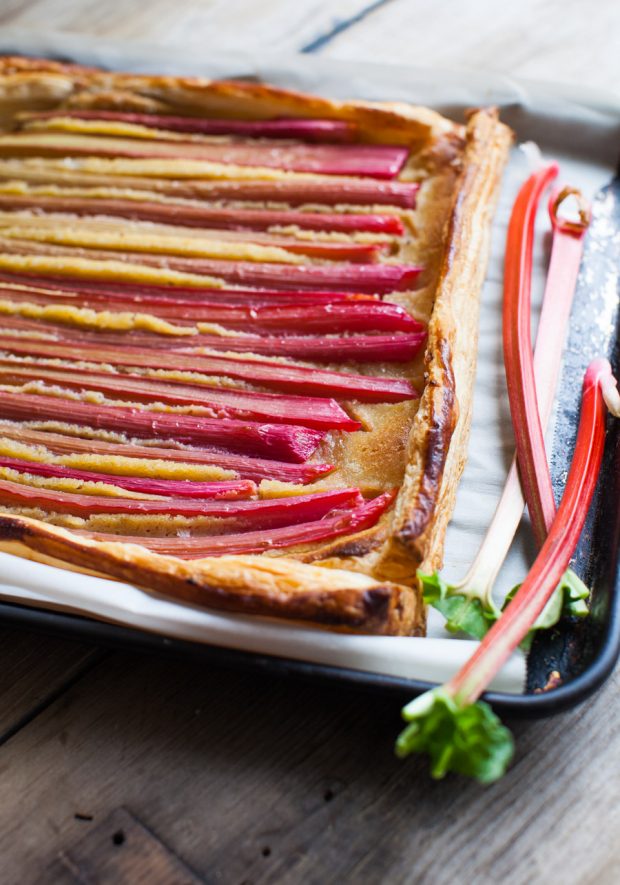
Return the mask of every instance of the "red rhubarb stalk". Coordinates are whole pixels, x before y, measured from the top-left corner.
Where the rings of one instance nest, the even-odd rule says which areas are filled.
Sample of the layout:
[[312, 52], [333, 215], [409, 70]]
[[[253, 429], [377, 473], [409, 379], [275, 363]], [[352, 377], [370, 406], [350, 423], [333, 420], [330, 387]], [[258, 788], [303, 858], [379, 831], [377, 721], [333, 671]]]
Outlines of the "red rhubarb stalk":
[[280, 169], [286, 171], [327, 175], [360, 176], [390, 180], [398, 175], [407, 161], [409, 152], [407, 148], [382, 145], [318, 145], [238, 142], [216, 143], [200, 143], [180, 141], [137, 140], [102, 136], [93, 137], [61, 133], [21, 132], [0, 136], [0, 154], [15, 156], [75, 156], [150, 159], [181, 159], [239, 166]]
[[188, 559], [210, 556], [248, 554], [330, 540], [343, 535], [352, 534], [373, 527], [394, 500], [398, 490], [392, 490], [349, 510], [334, 516], [328, 516], [316, 521], [275, 529], [268, 532], [256, 531], [207, 537], [173, 538], [156, 538], [148, 536], [118, 536], [100, 533], [79, 533], [98, 540], [120, 540], [145, 546], [157, 553], [166, 554]]
[[126, 199], [65, 197], [44, 195], [33, 197], [21, 195], [0, 195], [0, 210], [22, 210], [31, 209], [85, 216], [103, 215], [166, 224], [207, 229], [265, 231], [274, 227], [296, 227], [304, 230], [349, 233], [375, 233], [401, 236], [405, 231], [403, 223], [398, 216], [376, 213], [345, 213], [339, 214], [311, 211], [299, 211], [268, 209], [215, 207], [210, 205], [198, 206]]
[[16, 393], [0, 390], [0, 415], [6, 419], [17, 420], [58, 421], [87, 426], [96, 429], [104, 429], [142, 438], [162, 438], [206, 448], [213, 446], [230, 451], [302, 463], [312, 455], [325, 435], [324, 431], [294, 425], [280, 424], [263, 424], [255, 422], [227, 419], [210, 419], [183, 414], [152, 411], [145, 409], [104, 406], [63, 399], [56, 396]]
[[531, 334], [531, 275], [535, 221], [538, 204], [543, 193], [558, 173], [558, 165], [553, 163], [535, 172], [521, 189], [514, 204], [507, 235], [505, 267], [503, 324], [504, 354], [508, 393], [522, 486], [538, 545], [542, 546], [555, 514], [555, 503], [546, 455], [534, 374], [534, 364]]
[[52, 478], [63, 478], [85, 482], [111, 484], [125, 490], [144, 494], [170, 497], [224, 500], [249, 499], [256, 496], [257, 490], [256, 484], [250, 480], [215, 481], [207, 482], [179, 480], [153, 479], [149, 477], [111, 476], [109, 474], [65, 467], [51, 464], [27, 461], [16, 458], [0, 457], [0, 468], [10, 469], [22, 473]]
[[23, 507], [38, 507], [53, 512], [66, 513], [87, 518], [97, 514], [133, 514], [141, 516], [157, 514], [190, 518], [200, 517], [231, 520], [237, 528], [250, 527], [267, 528], [321, 519], [333, 510], [358, 505], [362, 500], [359, 490], [352, 488], [304, 495], [254, 501], [216, 500], [190, 500], [183, 498], [170, 498], [162, 500], [151, 500], [71, 493], [25, 485], [0, 479], [0, 502]]
[[[526, 635], [554, 591], [567, 568], [583, 528], [594, 492], [604, 451], [607, 407], [603, 395], [604, 388], [612, 393], [607, 402], [617, 410], [618, 404], [614, 397], [615, 385], [609, 363], [602, 358], [591, 363], [586, 372], [583, 385], [581, 414], [576, 444], [566, 485], [555, 519], [530, 572], [501, 617], [492, 628], [467, 663], [445, 688], [462, 704], [471, 704], [479, 697]], [[620, 411], [613, 413], [620, 418]]]
[[109, 349], [83, 344], [62, 344], [34, 341], [24, 341], [8, 336], [0, 336], [0, 349], [6, 352], [33, 357], [60, 359], [66, 362], [81, 361], [183, 372], [194, 372], [209, 376], [222, 376], [268, 387], [291, 391], [297, 394], [318, 395], [369, 402], [397, 402], [417, 398], [418, 392], [407, 379], [377, 377], [332, 371], [260, 358], [244, 358], [224, 354], [195, 356], [176, 354], [166, 354], [144, 348], [130, 347], [119, 349]]
[[401, 711], [409, 724], [396, 741], [396, 750], [399, 756], [422, 751], [430, 753], [434, 777], [442, 777], [450, 770], [473, 776], [487, 784], [502, 776], [512, 756], [513, 744], [511, 734], [499, 721], [488, 705], [477, 700], [536, 622], [566, 571], [585, 522], [597, 481], [604, 449], [606, 404], [620, 417], [620, 397], [607, 360], [596, 360], [589, 366], [584, 379], [581, 415], [575, 449], [563, 497], [550, 530], [530, 571], [511, 602], [488, 632], [470, 659], [448, 683], [417, 698]]
[[[62, 456], [78, 454], [99, 455], [103, 458], [123, 457], [128, 459], [157, 460], [192, 465], [209, 466], [232, 472], [240, 478], [250, 479], [258, 482], [264, 479], [274, 479], [295, 484], [306, 484], [314, 482], [333, 470], [332, 465], [316, 462], [297, 464], [249, 457], [245, 455], [183, 447], [162, 447], [162, 440], [158, 447], [150, 445], [118, 444], [56, 433], [34, 430], [30, 427], [0, 421], [0, 436], [26, 444], [43, 446], [56, 455]], [[110, 474], [117, 475], [110, 461], [108, 467]]]
[[350, 142], [357, 132], [357, 127], [354, 123], [346, 121], [316, 118], [279, 118], [263, 120], [233, 120], [217, 118], [177, 116], [100, 110], [93, 111], [61, 109], [53, 111], [33, 112], [21, 117], [26, 123], [31, 120], [48, 119], [56, 117], [95, 120], [117, 121], [162, 130], [210, 135], [232, 135], [251, 138], [281, 138], [315, 142]]
[[321, 397], [296, 397], [290, 395], [207, 387], [197, 384], [163, 381], [138, 375], [126, 374], [121, 375], [91, 370], [67, 371], [60, 367], [35, 363], [0, 359], [0, 385], [20, 385], [39, 380], [76, 391], [98, 391], [112, 398], [162, 403], [179, 406], [197, 406], [209, 412], [205, 417], [218, 418], [239, 418], [253, 420], [268, 420], [274, 423], [297, 424], [321, 430], [355, 431], [361, 428], [360, 423], [349, 416], [335, 400]]

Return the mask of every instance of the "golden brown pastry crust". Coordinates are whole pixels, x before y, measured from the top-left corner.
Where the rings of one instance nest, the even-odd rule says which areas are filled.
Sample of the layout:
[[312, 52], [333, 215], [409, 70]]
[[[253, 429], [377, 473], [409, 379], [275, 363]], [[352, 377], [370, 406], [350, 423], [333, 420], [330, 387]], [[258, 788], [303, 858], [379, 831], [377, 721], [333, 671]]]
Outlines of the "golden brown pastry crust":
[[457, 485], [465, 462], [476, 357], [478, 301], [488, 257], [491, 218], [512, 135], [491, 108], [472, 112], [465, 129], [426, 109], [400, 104], [330, 101], [261, 84], [119, 74], [35, 60], [0, 59], [0, 108], [73, 107], [192, 113], [207, 112], [244, 118], [283, 116], [317, 116], [354, 121], [366, 141], [406, 144], [426, 158], [429, 169], [440, 168], [450, 205], [439, 253], [429, 262], [428, 297], [432, 300], [423, 394], [410, 429], [405, 473], [396, 504], [373, 528], [324, 545], [298, 548], [276, 556], [230, 557], [186, 562], [129, 544], [93, 542], [39, 521], [11, 515], [0, 516], [0, 535], [8, 540], [11, 551], [110, 575], [182, 600], [224, 610], [282, 617], [337, 629], [396, 634], [422, 634], [426, 621], [419, 597], [415, 570], [430, 570], [440, 566], [445, 530], [453, 509]]

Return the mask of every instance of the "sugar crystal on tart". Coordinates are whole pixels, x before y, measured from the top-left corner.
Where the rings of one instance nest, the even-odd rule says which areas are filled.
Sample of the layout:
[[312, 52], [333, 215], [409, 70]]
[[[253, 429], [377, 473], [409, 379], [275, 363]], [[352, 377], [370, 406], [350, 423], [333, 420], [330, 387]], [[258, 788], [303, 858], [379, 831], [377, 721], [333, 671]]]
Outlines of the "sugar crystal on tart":
[[493, 209], [511, 138], [492, 108], [472, 112], [464, 126], [416, 105], [336, 101], [258, 84], [114, 73], [41, 60], [5, 58], [0, 61], [0, 532], [2, 549], [40, 561], [126, 580], [171, 598], [218, 610], [268, 616], [334, 630], [423, 635], [426, 622], [415, 571], [438, 568], [466, 450], [477, 343], [478, 299], [485, 271]]

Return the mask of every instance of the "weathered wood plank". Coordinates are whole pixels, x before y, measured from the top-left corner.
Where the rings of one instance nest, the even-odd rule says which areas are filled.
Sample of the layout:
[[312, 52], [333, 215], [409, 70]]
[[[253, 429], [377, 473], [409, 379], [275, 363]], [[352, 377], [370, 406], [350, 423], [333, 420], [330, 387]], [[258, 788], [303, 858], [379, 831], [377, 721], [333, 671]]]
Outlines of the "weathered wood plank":
[[197, 885], [199, 880], [167, 849], [165, 845], [124, 808], [115, 811], [73, 846], [61, 852], [58, 858], [38, 880], [42, 885], [46, 882], [55, 885], [85, 885], [90, 882], [99, 885], [116, 885], [127, 882], [137, 885]]
[[558, 0], [524, 0], [517, 4], [499, 4], [491, 0], [470, 0], [466, 3], [450, 0], [438, 4], [432, 0], [410, 0], [410, 2], [387, 3], [352, 29], [337, 36], [325, 47], [324, 54], [332, 57], [418, 65], [438, 69], [460, 68], [495, 71], [514, 76], [593, 87], [616, 92], [620, 74], [620, 53], [617, 48], [620, 31], [620, 3], [597, 0], [588, 8], [592, 14], [585, 15], [585, 7], [579, 3], [567, 4]]
[[[0, 843], [5, 881], [35, 881], [39, 871], [122, 804], [130, 810], [199, 876], [215, 882], [420, 882], [424, 883], [485, 882], [611, 882], [620, 863], [618, 782], [614, 774], [620, 762], [616, 677], [587, 707], [549, 721], [518, 726], [519, 760], [503, 782], [487, 789], [455, 778], [433, 784], [422, 759], [403, 764], [392, 756], [392, 742], [399, 726], [396, 702], [330, 687], [324, 688], [202, 668], [200, 664], [119, 655], [108, 665], [99, 667], [4, 746], [0, 760], [0, 791], [3, 796], [19, 796], [19, 805], [5, 801], [0, 808]], [[77, 813], [94, 817], [92, 823], [74, 819]]]
[[0, 743], [27, 722], [29, 718], [53, 700], [64, 688], [84, 673], [100, 654], [88, 645], [6, 628], [0, 630]]
[[259, 6], [252, 0], [233, 0], [223, 3], [212, 0], [184, 0], [181, 13], [178, 5], [167, 0], [152, 0], [147, 4], [138, 0], [114, 0], [104, 3], [93, 0], [77, 3], [67, 0], [23, 0], [19, 3], [0, 10], [0, 21], [5, 26], [17, 26], [35, 29], [52, 22], [55, 30], [168, 44], [174, 43], [220, 50], [234, 48], [260, 48], [264, 46], [281, 51], [295, 51], [328, 33], [357, 15], [370, 4], [370, 0], [306, 0], [292, 4], [286, 0], [262, 0]]

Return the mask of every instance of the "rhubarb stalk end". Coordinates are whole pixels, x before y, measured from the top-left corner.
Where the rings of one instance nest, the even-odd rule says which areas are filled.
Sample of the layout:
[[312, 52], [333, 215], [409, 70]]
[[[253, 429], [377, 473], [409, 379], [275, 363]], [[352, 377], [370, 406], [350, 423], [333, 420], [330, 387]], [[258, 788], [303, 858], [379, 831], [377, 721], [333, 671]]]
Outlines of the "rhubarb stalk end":
[[510, 731], [502, 724], [489, 705], [481, 701], [463, 704], [443, 686], [427, 692], [405, 706], [402, 711], [403, 718], [409, 723], [397, 738], [395, 749], [397, 757], [403, 758], [413, 753], [426, 753], [430, 756], [432, 777], [441, 780], [449, 771], [475, 778], [482, 784], [490, 784], [502, 777], [513, 756], [514, 742]]

